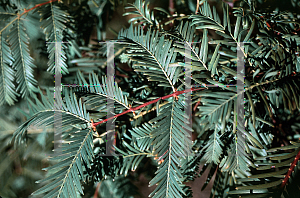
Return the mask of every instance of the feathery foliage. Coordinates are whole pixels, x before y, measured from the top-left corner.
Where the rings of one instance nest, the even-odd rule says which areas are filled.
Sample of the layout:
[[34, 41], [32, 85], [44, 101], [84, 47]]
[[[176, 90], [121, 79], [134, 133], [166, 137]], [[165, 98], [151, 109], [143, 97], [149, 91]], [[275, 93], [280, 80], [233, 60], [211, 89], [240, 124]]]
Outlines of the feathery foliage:
[[[149, 1], [135, 0], [122, 15], [128, 17], [130, 25], [120, 31], [110, 43], [114, 48], [114, 57], [110, 57], [108, 48], [98, 44], [90, 45], [74, 35], [80, 29], [76, 23], [78, 16], [70, 6], [64, 6], [54, 0], [39, 4], [27, 11], [24, 4], [18, 1], [0, 7], [1, 22], [0, 39], [0, 88], [1, 104], [6, 102], [11, 105], [17, 101], [18, 94], [29, 99], [29, 117], [13, 134], [12, 141], [16, 148], [31, 135], [27, 133], [31, 125], [52, 125], [60, 121], [55, 115], [61, 115], [61, 127], [62, 137], [62, 146], [54, 149], [53, 165], [46, 168], [49, 176], [37, 182], [44, 185], [32, 194], [47, 197], [76, 197], [87, 193], [89, 184], [99, 182], [94, 194], [104, 197], [132, 197], [139, 193], [125, 190], [125, 186], [135, 189], [130, 178], [139, 176], [144, 167], [149, 167], [150, 187], [156, 185], [150, 196], [156, 198], [194, 197], [188, 183], [199, 177], [205, 180], [202, 190], [212, 181], [211, 197], [294, 197], [299, 191], [299, 173], [300, 69], [299, 53], [300, 41], [299, 13], [292, 11], [267, 11], [259, 9], [260, 1], [243, 0], [230, 4], [220, 1], [214, 5], [208, 0], [193, 2], [187, 0], [184, 8], [178, 1], [170, 1], [170, 13], [160, 7], [152, 7]], [[55, 62], [55, 42], [73, 42], [70, 50], [62, 43], [61, 56], [61, 70], [67, 82], [62, 87], [62, 107], [54, 103], [51, 89], [38, 86], [33, 74], [34, 64], [28, 48], [28, 27], [24, 21], [32, 10], [40, 10], [41, 24], [47, 43], [48, 71], [53, 72], [57, 66]], [[97, 13], [97, 20], [103, 22], [102, 13], [113, 11], [121, 1], [93, 1], [93, 6], [88, 6], [91, 1], [83, 1], [82, 9], [93, 9], [92, 13]], [[108, 70], [113, 59], [115, 76], [109, 76]], [[76, 42], [81, 42], [87, 46], [76, 47]], [[111, 148], [116, 154], [111, 156], [107, 153]], [[205, 170], [209, 172], [206, 178], [202, 176]], [[110, 104], [115, 107], [107, 113]], [[108, 128], [114, 124], [114, 131]], [[203, 166], [199, 173], [199, 165]], [[294, 2], [294, 7], [299, 8]]]
[[[67, 23], [70, 23], [70, 18], [68, 13], [60, 9], [57, 5], [53, 5], [53, 3], [50, 3], [43, 7], [42, 8], [41, 12], [42, 14], [41, 18], [42, 22], [41, 27], [46, 35], [47, 47], [48, 55], [49, 53], [48, 70], [46, 70], [52, 73], [53, 73], [55, 68], [55, 43], [60, 42], [67, 42], [64, 39], [63, 33]], [[61, 56], [62, 57], [61, 62], [61, 66], [62, 74], [64, 74], [68, 73], [66, 61], [66, 53], [65, 55], [66, 44], [62, 43]]]

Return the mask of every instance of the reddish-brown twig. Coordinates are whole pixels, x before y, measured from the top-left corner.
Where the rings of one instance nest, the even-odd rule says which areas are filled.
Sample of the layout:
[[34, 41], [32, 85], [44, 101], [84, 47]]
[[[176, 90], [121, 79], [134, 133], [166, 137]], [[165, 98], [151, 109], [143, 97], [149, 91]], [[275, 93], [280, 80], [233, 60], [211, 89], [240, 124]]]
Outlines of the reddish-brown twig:
[[102, 181], [98, 183], [96, 187], [95, 194], [94, 192], [93, 198], [97, 198], [98, 196], [98, 192], [100, 188], [100, 186], [102, 182]]
[[42, 6], [53, 2], [60, 1], [62, 0], [50, 0], [50, 1], [38, 4], [31, 8], [27, 10], [28, 9], [24, 9], [24, 12], [20, 15], [23, 15], [28, 12]]
[[58, 1], [62, 1], [60, 0], [50, 0], [50, 1], [35, 5], [35, 6], [29, 9], [24, 9], [24, 13], [23, 11], [20, 15], [18, 12], [17, 16], [18, 17], [16, 17], [5, 26], [5, 27], [0, 30], [0, 34], [7, 28], [17, 20], [19, 20], [21, 17], [22, 16], [32, 10], [36, 9], [38, 7], [54, 2]]
[[199, 0], [197, 0], [197, 4], [195, 14], [198, 14], [198, 12], [200, 4]]
[[283, 188], [288, 181], [288, 179], [289, 179], [292, 172], [293, 172], [294, 168], [296, 165], [300, 157], [300, 151], [299, 151], [290, 167], [283, 181], [282, 180], [281, 188]]
[[201, 101], [200, 97], [199, 100], [196, 104], [193, 109], [194, 113], [197, 109], [197, 108], [199, 105]]
[[90, 127], [94, 129], [97, 125], [107, 122], [107, 121], [121, 116], [130, 112], [133, 112], [139, 109], [147, 106], [154, 103], [158, 102], [160, 100], [164, 100], [171, 97], [175, 97], [176, 98], [177, 96], [182, 94], [185, 93], [193, 91], [202, 90], [206, 88], [192, 88], [190, 89], [189, 89], [181, 91], [176, 91], [173, 93], [156, 99], [145, 103], [139, 106], [135, 107], [133, 107], [121, 113], [111, 117], [95, 123], [93, 122], [91, 122], [91, 126]]
[[169, 0], [169, 7], [170, 15], [172, 16], [174, 14], [175, 10], [174, 4], [174, 0]]

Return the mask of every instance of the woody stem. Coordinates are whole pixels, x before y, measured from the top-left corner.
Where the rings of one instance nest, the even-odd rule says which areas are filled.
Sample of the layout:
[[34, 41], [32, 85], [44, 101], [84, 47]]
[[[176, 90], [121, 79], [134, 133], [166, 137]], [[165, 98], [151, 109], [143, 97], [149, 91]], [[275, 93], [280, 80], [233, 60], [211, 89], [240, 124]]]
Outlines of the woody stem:
[[188, 89], [181, 91], [177, 91], [173, 93], [156, 99], [145, 103], [139, 106], [131, 108], [119, 114], [113, 116], [104, 120], [95, 123], [91, 123], [91, 127], [95, 127], [100, 124], [107, 122], [107, 121], [118, 117], [133, 111], [135, 111], [139, 109], [154, 103], [158, 102], [160, 100], [164, 100], [169, 98], [173, 96], [174, 97], [175, 97], [184, 93], [190, 92], [193, 91], [202, 90], [206, 88], [190, 88], [192, 89]]

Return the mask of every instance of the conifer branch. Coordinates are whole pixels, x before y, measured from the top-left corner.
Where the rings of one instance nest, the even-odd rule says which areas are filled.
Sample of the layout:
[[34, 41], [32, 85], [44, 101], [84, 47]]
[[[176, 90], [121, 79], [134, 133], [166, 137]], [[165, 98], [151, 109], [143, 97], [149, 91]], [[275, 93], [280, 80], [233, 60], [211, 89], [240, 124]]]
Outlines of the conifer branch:
[[29, 9], [24, 9], [24, 12], [20, 13], [22, 14], [17, 14], [17, 17], [15, 18], [11, 21], [1, 30], [0, 29], [0, 34], [8, 27], [12, 24], [17, 20], [21, 18], [22, 16], [30, 11], [31, 11], [37, 8], [50, 3], [58, 1], [60, 2], [62, 0], [50, 0], [50, 1], [35, 5], [35, 6]]
[[107, 121], [121, 116], [130, 112], [133, 112], [139, 109], [147, 106], [154, 103], [158, 102], [160, 100], [164, 100], [169, 98], [173, 96], [174, 97], [175, 97], [184, 93], [190, 92], [193, 91], [202, 90], [206, 88], [190, 88], [192, 89], [188, 89], [181, 91], [176, 91], [173, 93], [156, 99], [145, 103], [139, 106], [131, 108], [121, 113], [106, 119], [100, 121], [95, 123], [92, 120], [90, 127], [94, 129], [96, 129], [94, 128], [100, 124], [107, 122]]
[[284, 180], [282, 181], [281, 188], [283, 188], [285, 186], [289, 179], [291, 174], [292, 174], [293, 171], [300, 157], [300, 149], [299, 151], [291, 165], [286, 175], [285, 176]]

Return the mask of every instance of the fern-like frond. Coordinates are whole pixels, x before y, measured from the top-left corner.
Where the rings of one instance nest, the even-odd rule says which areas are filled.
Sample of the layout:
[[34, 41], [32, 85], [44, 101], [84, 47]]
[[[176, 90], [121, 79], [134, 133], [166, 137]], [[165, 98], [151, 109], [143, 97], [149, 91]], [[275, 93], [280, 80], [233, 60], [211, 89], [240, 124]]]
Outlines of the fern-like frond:
[[205, 2], [199, 7], [200, 11], [199, 15], [192, 15], [191, 18], [193, 18], [193, 22], [192, 25], [197, 24], [203, 24], [195, 28], [198, 29], [210, 29], [222, 32], [223, 33], [225, 33], [226, 27], [227, 26], [229, 25], [228, 31], [230, 32], [231, 31], [229, 18], [228, 11], [228, 5], [224, 3], [223, 5], [225, 6], [224, 9], [224, 11], [225, 9], [223, 21], [224, 20], [223, 26], [215, 7], [213, 5], [213, 13], [211, 10], [210, 6], [207, 1], [203, 1]]
[[224, 144], [223, 143], [220, 139], [220, 137], [217, 126], [216, 125], [214, 132], [211, 134], [207, 143], [202, 149], [206, 151], [203, 157], [206, 163], [209, 163], [214, 162], [215, 164], [219, 164], [220, 162], [220, 157], [223, 151]]
[[150, 181], [150, 186], [158, 184], [155, 190], [149, 195], [154, 197], [152, 198], [169, 197], [183, 197], [185, 194], [184, 190], [183, 177], [179, 169], [180, 162], [180, 158], [186, 158], [188, 153], [191, 149], [191, 142], [188, 131], [193, 131], [188, 125], [188, 115], [184, 111], [184, 103], [181, 96], [177, 102], [174, 98], [167, 104], [160, 108], [158, 116], [149, 122], [156, 123], [153, 125], [157, 128], [152, 131], [150, 135], [154, 138], [153, 142], [154, 148], [153, 154], [160, 157], [163, 161], [156, 172], [156, 176]]
[[[11, 6], [6, 5], [8, 6], [6, 6], [0, 7], [0, 15], [1, 19], [0, 28], [1, 28], [0, 33], [1, 33], [5, 30], [7, 29], [5, 28], [7, 23], [9, 23], [9, 19], [13, 16], [16, 16], [17, 15], [11, 7]], [[5, 26], [4, 29], [3, 28], [2, 30], [3, 26]]]
[[[255, 164], [258, 165], [257, 170], [250, 175], [246, 178], [237, 179], [238, 184], [235, 191], [230, 191], [229, 194], [237, 194], [242, 195], [261, 193], [265, 193], [256, 195], [272, 196], [272, 195], [276, 197], [282, 195], [281, 197], [288, 197], [294, 192], [286, 192], [283, 188], [287, 183], [293, 181], [293, 175], [298, 174], [299, 165], [300, 149], [299, 150], [300, 142], [292, 142], [292, 145], [285, 146], [283, 147], [273, 148], [267, 151], [270, 154], [263, 156], [257, 157]], [[286, 152], [279, 152], [276, 150], [289, 150], [291, 149], [294, 151]], [[261, 180], [264, 180], [265, 184], [261, 184]], [[295, 172], [292, 171], [295, 170]]]
[[123, 145], [126, 147], [128, 151], [126, 152], [123, 151], [118, 148], [115, 149], [122, 154], [123, 154], [123, 164], [120, 168], [120, 174], [125, 174], [123, 175], [127, 176], [129, 171], [135, 171], [138, 166], [143, 159], [147, 156], [152, 156], [151, 153], [146, 153], [142, 151], [142, 150], [131, 145], [127, 143], [125, 142], [127, 141], [122, 141]]
[[29, 38], [27, 34], [22, 20], [18, 19], [17, 19], [11, 28], [10, 31], [8, 39], [9, 43], [11, 47], [11, 51], [14, 59], [13, 68], [17, 71], [15, 75], [16, 76], [16, 80], [18, 84], [17, 89], [17, 91], [21, 93], [22, 97], [25, 97], [32, 94], [37, 91], [36, 88], [37, 83], [33, 76], [34, 70], [32, 70], [36, 67], [33, 62], [33, 58], [30, 56], [29, 51], [28, 45], [29, 43]]
[[16, 100], [17, 102], [17, 97], [18, 95], [15, 90], [14, 79], [14, 71], [11, 66], [12, 66], [13, 60], [9, 46], [7, 42], [4, 37], [3, 33], [0, 33], [0, 84], [0, 107], [6, 101], [9, 105], [13, 105]]
[[[48, 67], [47, 71], [51, 72], [53, 73], [55, 69], [55, 51], [58, 49], [55, 49], [55, 43], [58, 42], [67, 42], [66, 40], [62, 40], [64, 39], [63, 34], [64, 29], [66, 28], [66, 24], [71, 22], [69, 21], [71, 21], [68, 13], [62, 10], [58, 6], [53, 4], [54, 3], [49, 3], [41, 9], [42, 15], [41, 19], [42, 21], [41, 27], [43, 28], [44, 32], [46, 35], [47, 46], [47, 50], [49, 55]], [[62, 74], [67, 74], [68, 72], [66, 61], [66, 53], [65, 55], [66, 44], [62, 43], [61, 46], [61, 68]]]
[[[55, 173], [44, 179], [38, 182], [52, 181], [51, 182], [38, 190], [34, 194], [36, 195], [46, 193], [43, 197], [76, 197], [76, 191], [83, 193], [80, 182], [84, 178], [83, 173], [84, 167], [83, 163], [86, 163], [89, 168], [90, 166], [90, 162], [93, 158], [93, 132], [91, 129], [87, 129], [89, 122], [89, 115], [86, 111], [85, 105], [82, 103], [81, 98], [78, 102], [75, 94], [66, 90], [64, 99], [62, 105], [62, 109], [58, 109], [54, 110], [53, 95], [48, 91], [47, 97], [40, 92], [42, 103], [35, 97], [36, 102], [34, 104], [30, 99], [29, 102], [31, 104], [30, 113], [34, 115], [20, 126], [14, 133], [15, 142], [21, 142], [28, 127], [33, 124], [36, 125], [50, 125], [54, 123], [54, 112], [61, 113], [62, 117], [62, 129], [64, 141], [62, 146], [58, 152], [61, 152], [59, 156], [52, 158], [60, 162], [46, 169], [47, 170], [55, 170]], [[65, 131], [73, 125], [80, 128], [74, 128], [70, 131]]]
[[241, 170], [243, 172], [250, 171], [249, 166], [251, 166], [254, 168], [256, 167], [251, 161], [249, 157], [246, 153], [245, 148], [246, 140], [242, 135], [244, 134], [240, 133], [236, 133], [238, 134], [235, 134], [235, 138], [232, 144], [231, 143], [231, 147], [229, 150], [228, 155], [223, 158], [220, 164], [220, 167], [222, 167], [221, 171], [227, 171], [231, 172], [236, 170], [237, 169]]
[[136, 0], [134, 4], [130, 4], [130, 6], [124, 8], [127, 9], [134, 9], [134, 11], [127, 12], [123, 14], [123, 16], [132, 15], [137, 15], [129, 20], [128, 23], [134, 22], [132, 23], [134, 24], [139, 23], [143, 23], [143, 24], [147, 23], [151, 25], [155, 25], [153, 24], [158, 22], [156, 21], [155, 21], [153, 12], [150, 11], [148, 7], [149, 7], [149, 1], [146, 5], [146, 2], [141, 0]]
[[45, 125], [50, 125], [54, 123], [54, 111], [61, 113], [62, 117], [62, 127], [68, 126], [71, 124], [75, 125], [77, 124], [81, 126], [87, 126], [90, 122], [89, 115], [86, 111], [85, 105], [83, 105], [81, 98], [78, 103], [75, 94], [67, 91], [64, 100], [62, 104], [62, 110], [54, 109], [54, 104], [53, 95], [54, 94], [47, 90], [47, 96], [44, 96], [41, 91], [39, 91], [41, 98], [42, 104], [40, 101], [35, 95], [35, 103], [29, 99], [30, 106], [30, 110], [31, 118], [22, 124], [14, 133], [15, 143], [20, 143], [23, 139], [25, 134], [28, 127], [33, 124], [38, 126]]
[[83, 194], [81, 183], [84, 179], [84, 163], [91, 167], [90, 163], [93, 158], [93, 133], [92, 129], [84, 129], [80, 130], [76, 129], [70, 133], [70, 138], [66, 139], [67, 143], [64, 143], [61, 148], [58, 152], [62, 153], [52, 159], [59, 159], [59, 163], [44, 169], [48, 171], [52, 170], [56, 171], [48, 177], [44, 179], [38, 181], [38, 183], [47, 182], [51, 182], [46, 185], [33, 193], [33, 195], [38, 195], [48, 193], [42, 197], [77, 197], [76, 192]]
[[233, 103], [236, 99], [236, 93], [227, 91], [221, 92], [213, 92], [208, 90], [206, 91], [202, 91], [198, 93], [194, 94], [201, 98], [201, 103], [204, 105], [199, 107], [200, 111], [199, 114], [204, 117], [203, 118], [207, 119], [208, 122], [212, 124], [215, 123], [221, 123], [224, 125], [228, 120], [231, 115], [233, 104]]
[[[192, 15], [189, 17], [193, 19], [192, 25], [197, 25], [196, 29], [201, 29], [204, 31], [209, 29], [214, 31], [221, 36], [224, 37], [222, 40], [216, 40], [208, 42], [211, 44], [217, 44], [217, 45], [211, 59], [210, 63], [208, 63], [208, 68], [211, 72], [211, 75], [218, 74], [218, 69], [217, 67], [220, 61], [224, 62], [222, 59], [221, 55], [231, 57], [230, 52], [231, 50], [235, 51], [237, 48], [235, 47], [228, 49], [224, 48], [220, 51], [221, 44], [230, 47], [232, 47], [234, 42], [236, 46], [240, 46], [240, 42], [244, 41], [248, 41], [252, 39], [251, 38], [255, 23], [252, 23], [250, 28], [248, 25], [251, 21], [251, 17], [249, 16], [244, 16], [244, 10], [241, 8], [237, 9], [233, 12], [236, 17], [236, 21], [234, 31], [233, 33], [232, 30], [229, 13], [229, 7], [227, 3], [222, 2], [223, 10], [223, 23], [220, 19], [215, 7], [213, 5], [213, 12], [210, 6], [206, 0], [200, 7], [200, 11], [199, 15]], [[241, 50], [245, 58], [249, 55], [247, 53], [249, 47], [245, 44], [245, 49], [241, 49]], [[249, 61], [250, 65], [253, 63]], [[240, 26], [243, 24], [243, 27]]]
[[174, 63], [176, 55], [174, 51], [175, 49], [172, 45], [172, 41], [164, 39], [164, 36], [159, 37], [158, 31], [151, 32], [150, 29], [145, 36], [143, 30], [141, 26], [135, 28], [131, 25], [129, 29], [119, 32], [119, 39], [125, 39], [130, 44], [130, 48], [127, 52], [131, 60], [135, 61], [134, 66], [135, 70], [145, 75], [149, 76], [149, 81], [157, 81], [159, 82], [158, 86], [162, 86], [171, 87], [174, 93], [175, 89], [174, 85], [177, 81], [178, 75], [180, 71], [179, 68], [174, 67], [170, 67], [170, 63]]
[[[206, 0], [200, 7], [200, 11], [199, 15], [193, 15], [189, 18], [193, 19], [192, 25], [200, 25], [195, 28], [198, 29], [203, 29], [204, 34], [207, 29], [215, 30], [214, 31], [224, 37], [224, 39], [210, 42], [210, 44], [217, 44], [213, 53], [210, 61], [208, 64], [208, 69], [211, 73], [212, 76], [218, 73], [217, 67], [219, 63], [221, 53], [220, 51], [221, 44], [225, 44], [230, 46], [232, 42], [236, 42], [239, 47], [240, 43], [242, 34], [247, 31], [247, 26], [244, 27], [245, 29], [240, 28], [241, 24], [243, 9], [235, 10], [235, 14], [237, 18], [235, 26], [234, 33], [231, 32], [231, 25], [230, 21], [228, 4], [222, 2], [223, 8], [223, 24], [220, 18], [215, 7], [213, 5], [213, 12], [210, 6]], [[253, 30], [253, 26], [249, 31], [245, 39], [248, 40]], [[226, 55], [226, 50], [223, 50], [222, 55]], [[244, 56], [247, 56], [246, 52], [242, 49]], [[208, 41], [203, 40], [203, 45]]]
[[153, 140], [150, 135], [151, 131], [155, 128], [151, 126], [153, 125], [151, 125], [147, 123], [143, 124], [143, 127], [136, 127], [131, 130], [129, 130], [132, 135], [135, 139], [136, 143], [135, 146], [141, 150], [144, 151], [149, 151]]
[[[195, 26], [192, 26], [189, 22], [185, 22], [185, 23], [181, 22], [180, 26], [178, 26], [177, 31], [177, 36], [176, 34], [164, 32], [164, 33], [172, 36], [178, 41], [174, 43], [175, 48], [175, 52], [178, 52], [184, 56], [190, 57], [191, 55], [192, 65], [192, 69], [195, 70], [207, 70], [207, 66], [206, 63], [208, 52], [207, 54], [208, 44], [208, 39], [207, 30], [204, 30], [203, 33], [202, 39], [199, 38], [199, 36], [195, 36]], [[187, 49], [191, 51], [192, 54], [186, 54]], [[197, 47], [199, 44], [200, 41], [201, 43], [201, 50]]]
[[130, 109], [127, 97], [122, 91], [120, 87], [118, 86], [117, 82], [114, 82], [113, 77], [108, 81], [107, 77], [103, 76], [102, 77], [102, 83], [100, 83], [98, 76], [94, 73], [90, 74], [89, 77], [89, 83], [86, 81], [82, 73], [79, 71], [77, 74], [79, 82], [82, 86], [88, 88], [89, 90], [86, 95], [87, 99], [85, 103], [86, 103], [87, 106], [91, 107], [92, 110], [103, 110], [103, 112], [106, 108], [106, 104], [108, 98], [115, 101], [116, 105], [115, 109], [119, 111], [126, 109]]
[[146, 123], [141, 127], [136, 127], [129, 131], [133, 137], [131, 139], [128, 135], [124, 135], [124, 137], [122, 143], [123, 147], [128, 151], [122, 151], [121, 149], [117, 148], [116, 148], [122, 155], [123, 153], [123, 164], [121, 168], [120, 169], [120, 174], [124, 174], [125, 176], [127, 175], [129, 170], [134, 171], [135, 171], [138, 166], [145, 156], [152, 157], [152, 154], [150, 150], [153, 150], [150, 147], [153, 141], [153, 138], [151, 138], [150, 134], [154, 129], [150, 124]]

